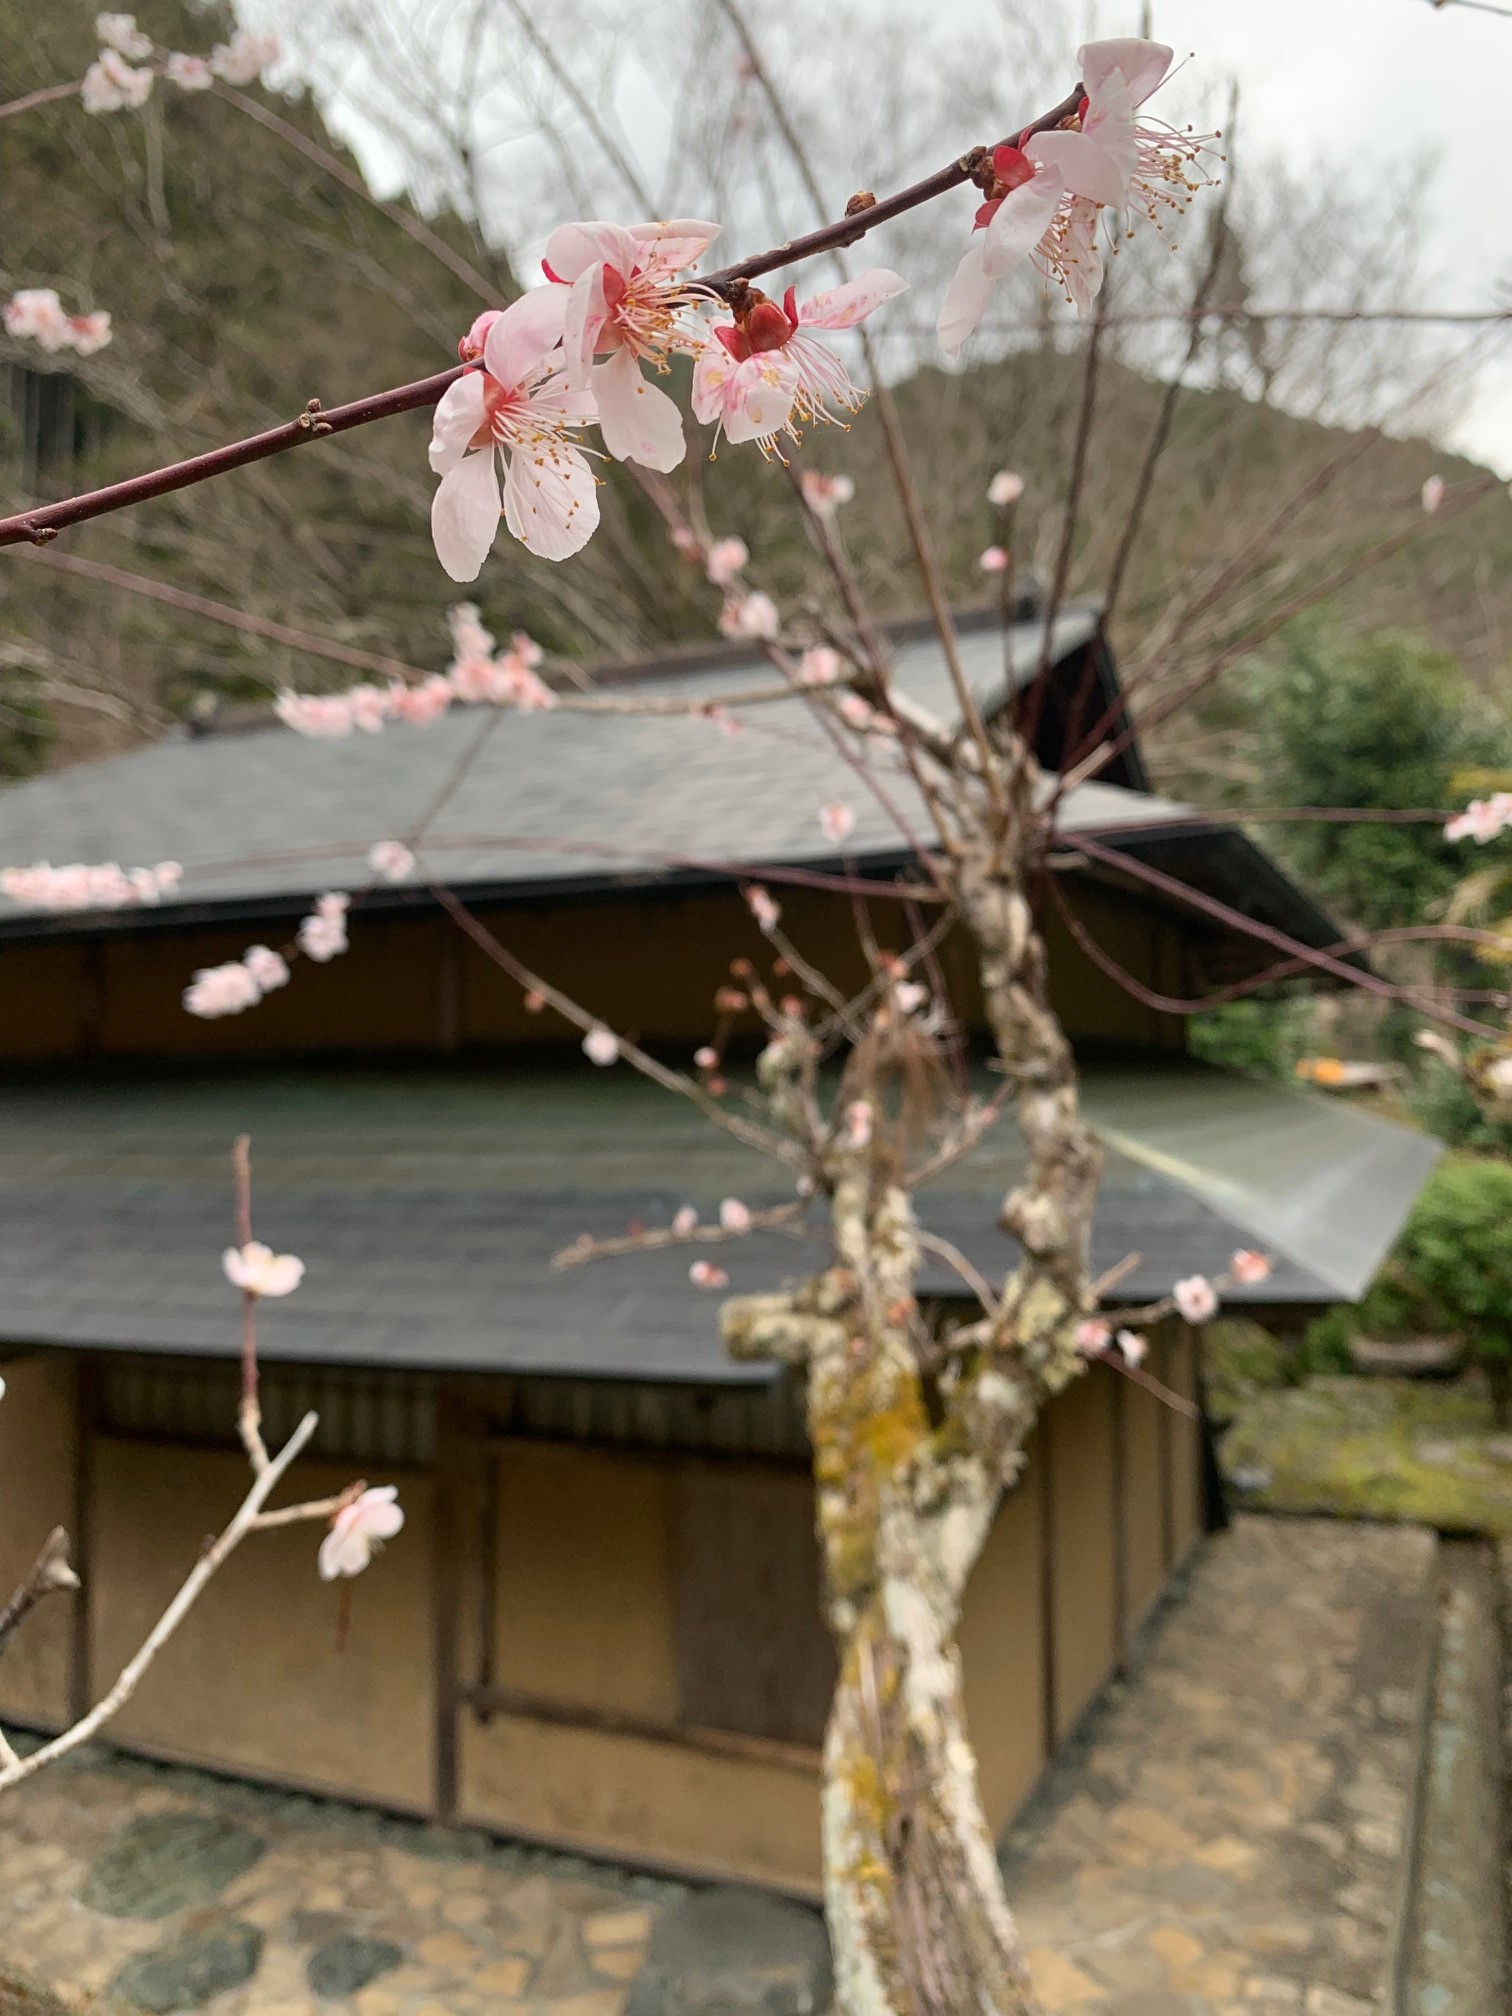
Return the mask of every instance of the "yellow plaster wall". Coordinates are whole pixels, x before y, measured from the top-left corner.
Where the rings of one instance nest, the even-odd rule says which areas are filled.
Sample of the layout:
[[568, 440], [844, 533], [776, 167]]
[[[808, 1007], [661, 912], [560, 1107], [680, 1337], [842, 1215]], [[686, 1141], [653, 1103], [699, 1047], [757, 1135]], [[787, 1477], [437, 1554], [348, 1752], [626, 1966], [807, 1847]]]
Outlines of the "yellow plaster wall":
[[[336, 1647], [338, 1592], [315, 1574], [320, 1526], [297, 1526], [251, 1535], [213, 1581], [115, 1724], [119, 1738], [177, 1758], [415, 1809], [431, 1805], [433, 1705], [430, 1593], [433, 1487], [428, 1476], [399, 1476], [406, 1526], [365, 1574], [352, 1583], [350, 1627], [344, 1650]], [[98, 1686], [108, 1682], [131, 1655], [191, 1567], [205, 1537], [224, 1526], [248, 1487], [248, 1465], [235, 1454], [103, 1438], [93, 1445], [92, 1661]], [[298, 1465], [275, 1504], [335, 1493], [351, 1480], [349, 1473], [313, 1463]]]
[[[20, 1584], [54, 1525], [73, 1531], [75, 1520], [77, 1392], [78, 1362], [73, 1357], [38, 1355], [0, 1360], [7, 1391], [0, 1403], [0, 1603]], [[67, 1720], [75, 1597], [53, 1594], [31, 1614], [0, 1657], [0, 1716], [52, 1726]]]

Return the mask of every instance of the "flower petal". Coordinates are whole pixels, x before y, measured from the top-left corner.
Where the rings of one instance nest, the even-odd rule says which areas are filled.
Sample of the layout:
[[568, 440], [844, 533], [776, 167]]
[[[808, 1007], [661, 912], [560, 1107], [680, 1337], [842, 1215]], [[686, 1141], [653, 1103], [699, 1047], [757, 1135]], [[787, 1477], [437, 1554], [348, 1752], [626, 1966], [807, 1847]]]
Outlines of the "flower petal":
[[991, 298], [994, 283], [986, 276], [986, 246], [979, 237], [974, 239], [961, 260], [949, 285], [937, 319], [937, 335], [947, 352], [954, 355], [978, 326]]
[[802, 304], [799, 310], [799, 324], [803, 326], [837, 329], [854, 327], [878, 307], [907, 290], [909, 283], [896, 273], [884, 268], [873, 268], [852, 281], [821, 292]]
[[544, 263], [559, 280], [571, 283], [593, 265], [605, 263], [627, 274], [633, 269], [638, 247], [635, 234], [621, 226], [603, 222], [573, 222], [558, 226], [547, 241]]
[[612, 457], [664, 472], [676, 467], [684, 458], [685, 448], [682, 415], [673, 400], [643, 376], [638, 361], [627, 349], [620, 349], [605, 362], [594, 365], [592, 383], [604, 445]]
[[487, 371], [506, 388], [515, 388], [530, 376], [562, 339], [567, 302], [562, 288], [547, 286], [529, 291], [505, 308], [492, 323], [485, 339], [484, 360]]
[[432, 536], [440, 563], [451, 578], [462, 583], [476, 579], [496, 535], [501, 509], [494, 450], [490, 448], [467, 456], [444, 474], [434, 497], [431, 512]]
[[1105, 90], [1112, 102], [1093, 126], [1080, 133], [1057, 131], [1033, 135], [1025, 150], [1037, 165], [1054, 171], [1069, 192], [1117, 209], [1123, 206], [1135, 163], [1133, 120], [1125, 87], [1116, 75]]
[[458, 466], [485, 418], [485, 391], [482, 373], [474, 370], [468, 372], [449, 386], [436, 406], [433, 417], [433, 431], [428, 453], [432, 471], [443, 476]]
[[694, 370], [691, 402], [694, 415], [700, 423], [706, 424], [721, 415], [727, 388], [736, 368], [736, 362], [722, 344], [711, 339], [700, 350]]
[[1040, 172], [1004, 197], [982, 238], [983, 270], [989, 282], [1000, 280], [1018, 266], [1038, 242], [1053, 219], [1064, 192], [1060, 177], [1052, 171]]
[[588, 462], [577, 448], [544, 446], [536, 450], [517, 450], [511, 455], [504, 490], [504, 515], [509, 531], [536, 556], [555, 561], [563, 560], [582, 549], [599, 523], [597, 485]]
[[800, 371], [796, 361], [774, 353], [762, 353], [737, 365], [725, 394], [724, 431], [732, 444], [765, 438], [779, 431], [789, 418], [799, 391]]
[[566, 292], [563, 339], [565, 368], [575, 385], [586, 386], [599, 338], [608, 314], [604, 293], [602, 264], [594, 264], [578, 277]]
[[1127, 87], [1131, 104], [1138, 106], [1159, 86], [1169, 70], [1173, 55], [1172, 47], [1142, 38], [1114, 38], [1084, 45], [1077, 55], [1084, 90], [1090, 95], [1097, 94], [1113, 73], [1120, 75]]

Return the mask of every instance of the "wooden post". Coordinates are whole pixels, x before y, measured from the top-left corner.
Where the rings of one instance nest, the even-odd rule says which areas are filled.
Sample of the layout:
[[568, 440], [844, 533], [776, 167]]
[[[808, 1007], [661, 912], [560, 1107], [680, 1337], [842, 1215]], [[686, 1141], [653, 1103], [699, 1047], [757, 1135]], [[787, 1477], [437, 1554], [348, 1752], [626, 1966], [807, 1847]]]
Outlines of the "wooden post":
[[75, 1446], [71, 1560], [81, 1585], [74, 1597], [69, 1662], [69, 1720], [76, 1723], [93, 1703], [92, 1611], [94, 1602], [93, 1549], [94, 1442], [98, 1423], [98, 1370], [92, 1358], [86, 1355], [78, 1363], [75, 1388]]
[[[1159, 1427], [1160, 1497], [1163, 1569], [1168, 1576], [1176, 1557], [1174, 1486], [1173, 1413], [1163, 1402], [1157, 1410]], [[1160, 1337], [1160, 1376], [1164, 1384], [1171, 1385], [1174, 1356], [1171, 1336], [1167, 1332]]]
[[1055, 1553], [1055, 1520], [1051, 1424], [1048, 1410], [1040, 1415], [1035, 1434], [1035, 1447], [1040, 1483], [1040, 1593], [1042, 1724], [1043, 1755], [1046, 1761], [1054, 1754], [1057, 1738], [1056, 1690], [1057, 1678], [1055, 1605], [1056, 1570]]
[[1111, 1416], [1111, 1479], [1110, 1500], [1114, 1583], [1113, 1598], [1113, 1620], [1116, 1672], [1121, 1675], [1127, 1670], [1129, 1643], [1128, 1483], [1126, 1398], [1124, 1377], [1099, 1370], [1107, 1383]]
[[434, 1536], [432, 1568], [433, 1808], [437, 1819], [450, 1820], [456, 1813], [458, 1780], [458, 1735], [461, 1704], [460, 1663], [460, 1626], [465, 1530], [464, 1510], [467, 1421], [463, 1400], [444, 1383], [437, 1394]]

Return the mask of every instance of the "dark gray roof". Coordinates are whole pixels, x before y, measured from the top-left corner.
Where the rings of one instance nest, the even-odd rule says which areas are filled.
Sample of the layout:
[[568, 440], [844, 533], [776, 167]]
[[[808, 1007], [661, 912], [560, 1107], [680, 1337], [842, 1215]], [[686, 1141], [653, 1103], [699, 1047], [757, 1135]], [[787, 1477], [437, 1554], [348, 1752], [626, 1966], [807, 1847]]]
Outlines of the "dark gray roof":
[[[265, 1305], [260, 1334], [269, 1359], [709, 1382], [765, 1380], [766, 1370], [731, 1365], [717, 1341], [714, 1297], [689, 1286], [688, 1253], [642, 1254], [553, 1275], [550, 1256], [580, 1233], [617, 1234], [631, 1221], [663, 1224], [684, 1201], [711, 1215], [724, 1195], [772, 1195], [770, 1164], [710, 1128], [695, 1111], [627, 1072], [339, 1072], [11, 1081], [0, 1085], [0, 1346], [32, 1343], [232, 1356], [238, 1347], [238, 1306], [218, 1267], [231, 1228], [228, 1146], [240, 1130], [253, 1135], [256, 1234], [307, 1261], [306, 1283], [288, 1301]], [[1264, 1248], [1276, 1261], [1272, 1281], [1235, 1299], [1314, 1305], [1361, 1293], [1438, 1151], [1434, 1143], [1311, 1093], [1193, 1068], [1161, 1072], [1088, 1072], [1085, 1101], [1110, 1150], [1094, 1238], [1097, 1268], [1143, 1254], [1117, 1295], [1144, 1300], [1188, 1272], [1218, 1273], [1237, 1244]], [[990, 1274], [1011, 1264], [1015, 1248], [994, 1226], [996, 1203], [1016, 1169], [1015, 1135], [1007, 1122], [920, 1199], [923, 1219]], [[822, 1248], [766, 1233], [718, 1249], [737, 1293], [809, 1272]], [[932, 1270], [926, 1289], [952, 1292], [954, 1277]]]
[[[425, 838], [424, 862], [435, 878], [472, 894], [527, 895], [668, 879], [727, 878], [741, 868], [821, 863], [835, 854], [818, 832], [817, 807], [843, 798], [859, 815], [849, 854], [881, 870], [909, 853], [894, 822], [840, 757], [801, 701], [745, 709], [743, 731], [732, 738], [706, 718], [455, 710], [428, 728], [397, 727], [335, 743], [306, 740], [276, 725], [197, 738], [182, 734], [132, 754], [27, 781], [0, 792], [0, 863], [115, 861], [128, 868], [177, 859], [186, 870], [180, 894], [159, 910], [110, 913], [104, 919], [42, 918], [0, 898], [0, 936], [159, 926], [212, 913], [275, 914], [300, 908], [320, 889], [369, 885], [366, 855], [374, 840], [410, 833], [465, 762], [468, 767]], [[1060, 821], [1067, 834], [1103, 832], [1129, 854], [1159, 845], [1162, 865], [1315, 945], [1337, 941], [1339, 931], [1240, 834], [1191, 826], [1191, 808], [1115, 784], [1091, 782], [1067, 794]], [[763, 660], [722, 655], [718, 664], [639, 674], [606, 690], [643, 697], [694, 697], [712, 704], [775, 679]], [[955, 714], [937, 642], [905, 635], [895, 646], [899, 685], [945, 719]], [[960, 643], [969, 680], [987, 712], [1006, 700], [1004, 635], [998, 627], [964, 628]], [[1114, 677], [1097, 636], [1096, 606], [1070, 606], [1053, 628], [1055, 662], [1090, 648], [1100, 677]], [[1039, 666], [1044, 624], [1023, 621], [1008, 633], [1014, 687]], [[928, 820], [895, 756], [882, 755], [889, 791], [919, 836]], [[379, 887], [366, 902], [369, 909], [417, 900], [418, 892]]]

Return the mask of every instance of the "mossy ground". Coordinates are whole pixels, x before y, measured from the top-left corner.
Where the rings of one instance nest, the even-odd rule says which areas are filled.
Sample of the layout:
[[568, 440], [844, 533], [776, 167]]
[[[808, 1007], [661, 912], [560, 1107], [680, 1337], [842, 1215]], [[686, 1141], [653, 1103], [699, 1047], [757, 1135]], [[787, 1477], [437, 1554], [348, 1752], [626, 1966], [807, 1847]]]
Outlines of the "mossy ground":
[[1229, 1393], [1233, 1425], [1223, 1437], [1220, 1456], [1225, 1474], [1252, 1487], [1234, 1494], [1247, 1507], [1285, 1513], [1326, 1513], [1345, 1518], [1403, 1520], [1452, 1531], [1476, 1531], [1512, 1540], [1512, 1436], [1496, 1430], [1486, 1389], [1474, 1379], [1445, 1383], [1376, 1377], [1317, 1375], [1294, 1385]]

